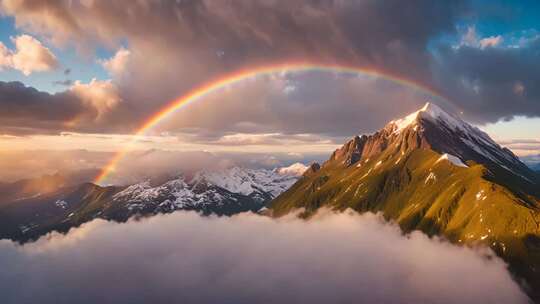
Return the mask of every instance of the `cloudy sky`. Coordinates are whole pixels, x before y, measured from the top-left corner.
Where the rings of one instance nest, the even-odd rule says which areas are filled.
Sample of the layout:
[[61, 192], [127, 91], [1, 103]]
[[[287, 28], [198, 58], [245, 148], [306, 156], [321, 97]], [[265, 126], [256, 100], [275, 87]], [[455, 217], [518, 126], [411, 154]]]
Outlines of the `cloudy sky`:
[[0, 150], [65, 150], [82, 149], [110, 152], [122, 149], [141, 124], [167, 104], [193, 89], [235, 71], [265, 65], [303, 60], [318, 63], [338, 62], [343, 65], [369, 68], [430, 88], [447, 99], [435, 98], [416, 88], [379, 77], [360, 74], [313, 71], [296, 72], [283, 70], [276, 74], [255, 77], [209, 95], [177, 112], [154, 128], [135, 145], [136, 150], [157, 149], [188, 151], [210, 151], [284, 153], [327, 153], [353, 134], [373, 132], [390, 120], [414, 111], [429, 100], [462, 114], [463, 118], [482, 127], [497, 140], [522, 156], [540, 154], [540, 7], [536, 1], [491, 1], [485, 0], [457, 1], [339, 0], [287, 1], [265, 0], [210, 1], [198, 0], [167, 1], [153, 0], [125, 1], [66, 0], [0, 0]]

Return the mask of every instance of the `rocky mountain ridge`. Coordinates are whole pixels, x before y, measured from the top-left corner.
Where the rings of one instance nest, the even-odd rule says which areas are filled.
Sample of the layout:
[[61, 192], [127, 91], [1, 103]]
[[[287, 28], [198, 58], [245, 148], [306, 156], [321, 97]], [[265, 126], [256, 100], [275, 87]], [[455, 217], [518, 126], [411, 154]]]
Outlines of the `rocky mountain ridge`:
[[125, 221], [133, 217], [167, 213], [177, 210], [192, 210], [205, 214], [230, 215], [246, 211], [256, 212], [265, 207], [266, 203], [294, 184], [298, 178], [300, 165], [296, 164], [292, 167], [271, 170], [263, 169], [251, 169], [235, 167], [218, 171], [200, 171], [191, 176], [181, 174], [174, 178], [164, 181], [154, 181], [150, 180], [124, 187], [102, 187], [89, 183], [63, 187], [59, 186], [48, 192], [14, 198], [0, 204], [0, 238], [8, 238], [20, 241], [32, 240], [51, 231], [64, 231], [96, 218], [118, 221]]
[[508, 187], [516, 189], [519, 195], [526, 197], [530, 195], [540, 196], [540, 187], [538, 187], [538, 175], [534, 172], [507, 148], [502, 147], [493, 141], [486, 133], [455, 116], [444, 111], [436, 105], [427, 103], [424, 107], [402, 119], [391, 121], [381, 130], [371, 135], [356, 136], [334, 152], [330, 158], [323, 166], [339, 161], [346, 166], [350, 166], [358, 162], [380, 154], [389, 147], [397, 147], [396, 153], [404, 155], [416, 149], [427, 149], [442, 154], [446, 154], [460, 160], [464, 163], [471, 162], [481, 164], [487, 168], [490, 175], [499, 177], [501, 183]]

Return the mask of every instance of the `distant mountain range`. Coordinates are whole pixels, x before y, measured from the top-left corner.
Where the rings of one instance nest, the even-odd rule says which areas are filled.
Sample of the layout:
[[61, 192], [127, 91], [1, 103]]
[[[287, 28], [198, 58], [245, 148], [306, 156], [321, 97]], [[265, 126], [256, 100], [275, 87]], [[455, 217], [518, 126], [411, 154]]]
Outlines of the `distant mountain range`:
[[540, 178], [509, 150], [498, 145], [485, 133], [461, 120], [458, 116], [447, 113], [435, 105], [427, 103], [422, 109], [402, 119], [390, 122], [381, 130], [371, 135], [356, 136], [339, 149], [321, 166], [314, 164], [298, 182], [272, 202], [271, 211], [274, 216], [280, 216], [300, 208], [304, 209], [303, 216], [308, 217], [322, 207], [338, 210], [353, 209], [359, 212], [379, 212], [386, 218], [397, 222], [405, 232], [420, 230], [429, 235], [443, 236], [453, 243], [471, 245], [484, 244], [492, 249], [512, 266], [512, 271], [531, 285], [529, 292], [537, 298], [540, 294]]
[[301, 164], [295, 164], [289, 167], [272, 170], [262, 169], [249, 169], [236, 167], [217, 171], [199, 171], [190, 175], [184, 174], [165, 180], [151, 180], [124, 187], [102, 187], [89, 183], [77, 184], [69, 183], [60, 175], [50, 175], [35, 179], [30, 179], [10, 184], [0, 184], [2, 194], [0, 204], [0, 238], [7, 238], [23, 242], [34, 239], [52, 231], [66, 231], [83, 223], [98, 218], [123, 222], [132, 217], [174, 212], [176, 210], [193, 210], [206, 214], [229, 215], [248, 211], [257, 212], [271, 200], [294, 184], [306, 168]]

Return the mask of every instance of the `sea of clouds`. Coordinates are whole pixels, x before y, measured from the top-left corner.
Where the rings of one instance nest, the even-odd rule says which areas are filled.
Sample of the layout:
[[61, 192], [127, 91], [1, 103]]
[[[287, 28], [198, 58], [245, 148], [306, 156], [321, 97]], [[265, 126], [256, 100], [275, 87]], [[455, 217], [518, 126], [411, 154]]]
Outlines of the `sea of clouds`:
[[7, 240], [0, 240], [0, 292], [3, 303], [279, 303], [527, 303], [528, 299], [511, 277], [503, 261], [493, 256], [488, 249], [480, 251], [452, 245], [438, 239], [431, 239], [418, 232], [403, 236], [397, 226], [384, 222], [378, 215], [324, 212], [307, 221], [291, 216], [275, 219], [252, 214], [243, 214], [231, 217], [202, 217], [192, 212], [177, 212], [172, 214], [119, 223], [95, 220], [71, 231], [66, 235], [54, 233], [28, 244], [20, 245]]

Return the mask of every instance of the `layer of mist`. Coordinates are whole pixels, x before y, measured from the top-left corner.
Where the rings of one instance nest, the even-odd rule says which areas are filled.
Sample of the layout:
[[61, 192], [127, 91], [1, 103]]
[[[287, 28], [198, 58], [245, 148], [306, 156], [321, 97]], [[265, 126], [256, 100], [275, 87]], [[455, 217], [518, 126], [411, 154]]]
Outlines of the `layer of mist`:
[[188, 212], [177, 212], [122, 224], [96, 220], [70, 231], [67, 235], [51, 234], [35, 242], [21, 246], [6, 240], [0, 240], [0, 289], [4, 303], [297, 303], [526, 303], [528, 299], [512, 279], [503, 262], [489, 251], [458, 247], [437, 239], [431, 239], [418, 232], [403, 236], [397, 226], [385, 222], [378, 216], [371, 214], [361, 215], [349, 212], [339, 214], [324, 212], [307, 222], [292, 216], [276, 219], [250, 214], [242, 214], [230, 218], [204, 217]]

